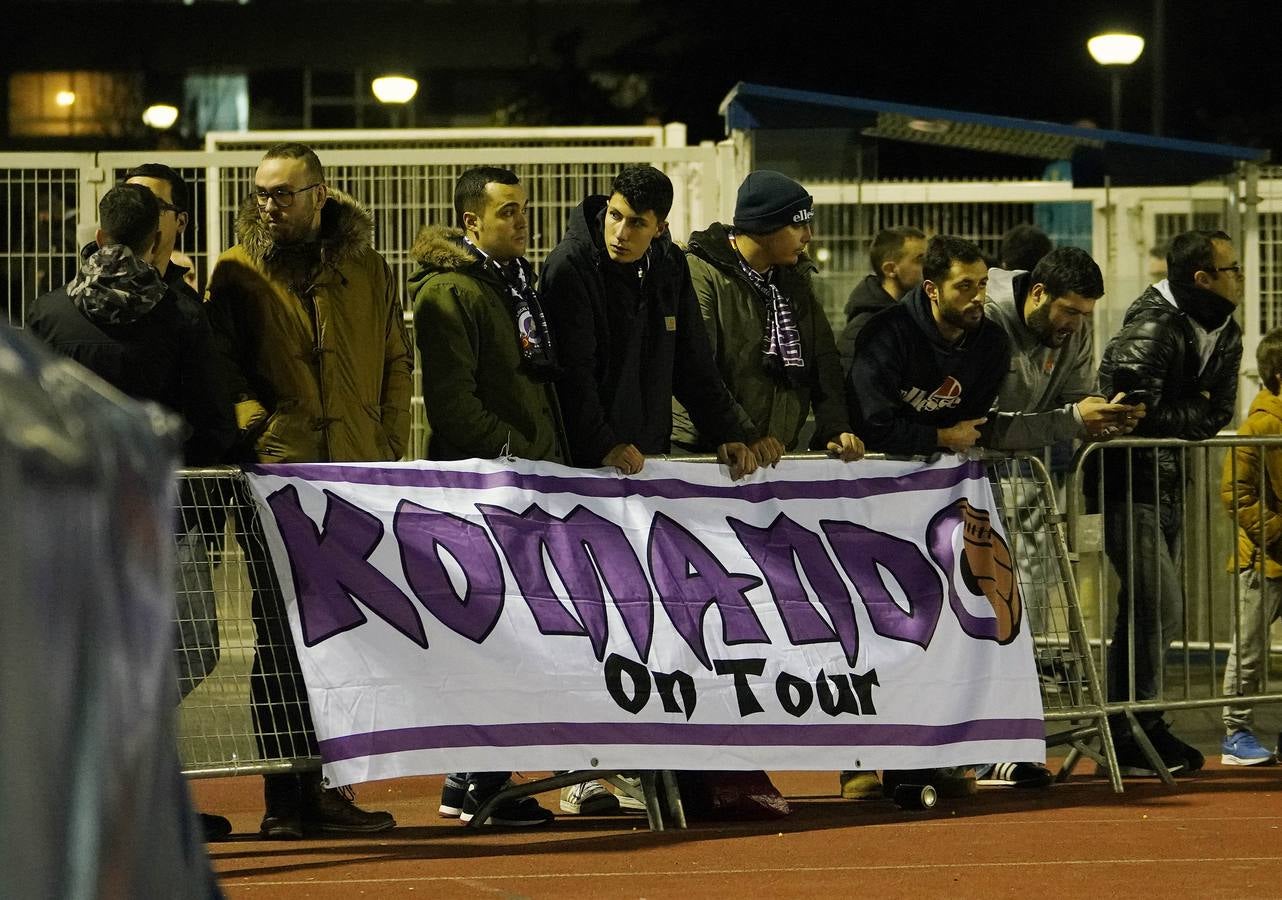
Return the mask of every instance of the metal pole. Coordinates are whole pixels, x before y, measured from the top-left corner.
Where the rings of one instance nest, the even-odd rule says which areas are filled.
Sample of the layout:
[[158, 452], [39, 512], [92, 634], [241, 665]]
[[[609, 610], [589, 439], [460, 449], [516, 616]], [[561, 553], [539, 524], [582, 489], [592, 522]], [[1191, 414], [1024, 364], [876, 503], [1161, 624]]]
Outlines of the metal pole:
[[1163, 132], [1165, 81], [1164, 45], [1165, 32], [1166, 8], [1165, 0], [1153, 0], [1153, 27], [1151, 40], [1152, 78], [1151, 119], [1151, 133], [1160, 136]]
[[1120, 67], [1114, 66], [1110, 70], [1111, 80], [1111, 128], [1116, 131], [1121, 129], [1121, 76]]

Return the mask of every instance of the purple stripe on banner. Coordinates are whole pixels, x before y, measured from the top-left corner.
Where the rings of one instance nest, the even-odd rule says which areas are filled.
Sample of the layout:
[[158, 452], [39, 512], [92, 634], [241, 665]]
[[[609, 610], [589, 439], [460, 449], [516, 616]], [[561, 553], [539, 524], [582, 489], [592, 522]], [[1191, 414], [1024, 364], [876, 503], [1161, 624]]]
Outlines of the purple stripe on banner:
[[526, 475], [511, 471], [489, 473], [436, 469], [363, 467], [325, 464], [266, 464], [247, 469], [254, 474], [297, 478], [308, 481], [341, 482], [383, 486], [467, 490], [485, 490], [507, 487], [546, 494], [561, 493], [598, 497], [658, 497], [671, 499], [720, 498], [754, 502], [801, 499], [858, 499], [892, 493], [950, 488], [966, 480], [983, 477], [982, 462], [970, 460], [952, 468], [924, 470], [893, 476], [807, 481], [785, 481], [738, 485], [703, 485], [676, 479], [637, 480], [624, 478], [588, 478], [580, 476]]
[[1043, 739], [1046, 733], [1041, 718], [1023, 719], [984, 719], [946, 725], [880, 724], [748, 724], [570, 723], [561, 722], [484, 725], [450, 725], [403, 728], [334, 738], [320, 742], [321, 758], [326, 763], [391, 753], [464, 747], [540, 747], [570, 745], [630, 745], [767, 746], [935, 746], [969, 741]]

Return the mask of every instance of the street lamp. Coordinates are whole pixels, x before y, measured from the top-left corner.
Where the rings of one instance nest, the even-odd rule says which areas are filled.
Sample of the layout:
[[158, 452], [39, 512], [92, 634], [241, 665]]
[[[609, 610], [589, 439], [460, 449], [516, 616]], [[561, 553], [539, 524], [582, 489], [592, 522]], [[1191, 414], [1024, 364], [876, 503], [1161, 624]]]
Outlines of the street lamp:
[[155, 104], [146, 108], [142, 115], [142, 120], [147, 126], [159, 130], [165, 130], [173, 126], [177, 119], [179, 112], [177, 108], [168, 104]]
[[1092, 36], [1087, 42], [1088, 52], [1097, 63], [1110, 69], [1111, 81], [1111, 129], [1120, 130], [1121, 106], [1121, 72], [1123, 68], [1134, 63], [1143, 51], [1145, 43], [1141, 36], [1127, 33], [1111, 32]]
[[410, 101], [417, 93], [418, 83], [414, 78], [398, 75], [386, 75], [374, 79], [371, 86], [375, 97], [384, 104], [404, 104]]
[[418, 88], [418, 80], [407, 76], [391, 74], [376, 78], [372, 81], [371, 88], [377, 100], [390, 108], [390, 119], [392, 127], [400, 128], [400, 109], [408, 104], [416, 95]]

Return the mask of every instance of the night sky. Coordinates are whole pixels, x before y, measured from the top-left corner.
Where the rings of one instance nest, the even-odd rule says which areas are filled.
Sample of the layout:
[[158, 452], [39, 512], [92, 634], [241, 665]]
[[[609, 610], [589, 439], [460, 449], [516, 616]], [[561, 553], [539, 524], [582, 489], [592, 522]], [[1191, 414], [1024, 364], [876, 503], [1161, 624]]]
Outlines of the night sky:
[[[929, 3], [737, 3], [666, 0], [600, 2], [367, 0], [362, 3], [198, 0], [190, 8], [178, 2], [72, 4], [47, 1], [5, 4], [10, 40], [0, 58], [0, 72], [60, 68], [142, 68], [151, 82], [175, 79], [190, 68], [250, 71], [253, 99], [289, 116], [302, 66], [400, 68], [427, 78], [417, 124], [432, 125], [506, 108], [510, 121], [528, 124], [619, 124], [652, 119], [687, 122], [692, 141], [723, 136], [716, 106], [738, 80], [869, 98], [1064, 122], [1087, 118], [1108, 126], [1109, 78], [1087, 55], [1085, 39], [1106, 28], [1133, 29], [1150, 39], [1142, 58], [1125, 73], [1123, 128], [1150, 131], [1155, 59], [1154, 0], [1042, 2]], [[1282, 56], [1275, 44], [1282, 33], [1282, 3], [1240, 0], [1200, 3], [1166, 0], [1164, 134], [1268, 148], [1282, 160]], [[591, 80], [601, 73], [639, 76], [643, 95], [623, 103]]]

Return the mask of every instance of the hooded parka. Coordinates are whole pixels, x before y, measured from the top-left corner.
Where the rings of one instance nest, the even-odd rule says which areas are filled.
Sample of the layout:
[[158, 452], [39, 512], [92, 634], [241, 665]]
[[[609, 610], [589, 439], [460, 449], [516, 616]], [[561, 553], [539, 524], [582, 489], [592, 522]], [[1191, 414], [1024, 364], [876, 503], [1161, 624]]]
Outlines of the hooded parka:
[[318, 265], [311, 271], [299, 271], [297, 254], [275, 244], [251, 199], [242, 209], [236, 225], [238, 244], [221, 255], [212, 273], [207, 293], [211, 322], [237, 405], [237, 417], [243, 431], [260, 403], [269, 417], [244, 435], [252, 444], [251, 456], [260, 462], [389, 461], [402, 457], [408, 445], [413, 362], [397, 288], [386, 261], [372, 248], [373, 226], [368, 212], [349, 196], [332, 188], [321, 212]]
[[[475, 458], [492, 459], [507, 453], [523, 459], [567, 462], [555, 391], [549, 383], [537, 380], [524, 370], [517, 335], [517, 324], [502, 277], [481, 261], [465, 243], [461, 229], [430, 225], [420, 231], [410, 254], [419, 267], [409, 277], [408, 288], [414, 299], [415, 336], [422, 360], [424, 405], [430, 431], [427, 457], [436, 460]], [[533, 282], [532, 271], [525, 274]]]

